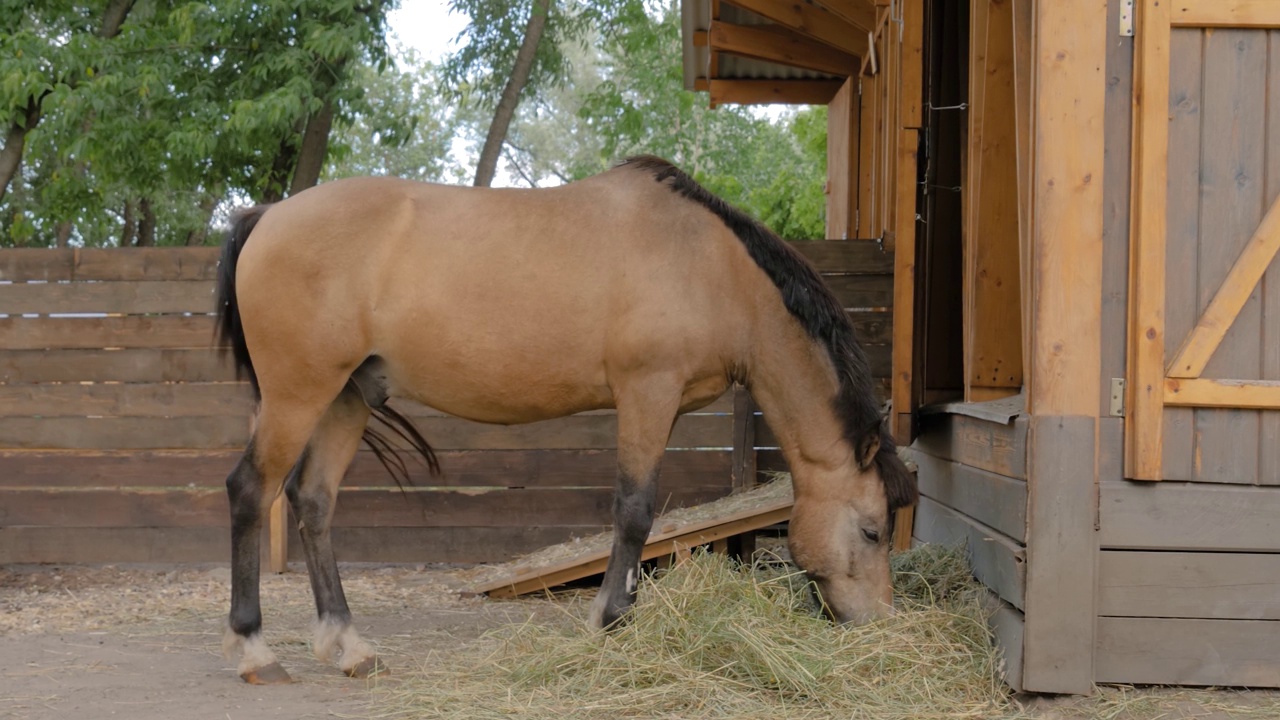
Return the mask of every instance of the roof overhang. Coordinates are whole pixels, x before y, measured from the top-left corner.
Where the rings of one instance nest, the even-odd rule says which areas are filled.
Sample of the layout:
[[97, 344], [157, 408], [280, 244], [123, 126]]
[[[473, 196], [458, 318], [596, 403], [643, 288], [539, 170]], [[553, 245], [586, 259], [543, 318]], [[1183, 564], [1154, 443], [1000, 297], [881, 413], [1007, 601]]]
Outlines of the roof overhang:
[[724, 103], [757, 104], [827, 104], [848, 76], [859, 73], [878, 17], [884, 17], [888, 8], [878, 9], [871, 0], [689, 0], [681, 0], [684, 88], [709, 92], [712, 106]]

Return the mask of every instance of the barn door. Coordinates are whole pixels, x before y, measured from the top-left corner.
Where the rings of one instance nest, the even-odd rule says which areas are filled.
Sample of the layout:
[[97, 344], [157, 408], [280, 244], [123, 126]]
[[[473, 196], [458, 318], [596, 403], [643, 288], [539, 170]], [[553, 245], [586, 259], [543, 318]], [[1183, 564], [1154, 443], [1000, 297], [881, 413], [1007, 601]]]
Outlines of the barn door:
[[1134, 91], [1133, 225], [1131, 231], [1129, 354], [1126, 409], [1126, 476], [1132, 479], [1275, 483], [1280, 473], [1280, 322], [1280, 203], [1280, 31], [1280, 3], [1260, 0], [1143, 0], [1137, 10]]

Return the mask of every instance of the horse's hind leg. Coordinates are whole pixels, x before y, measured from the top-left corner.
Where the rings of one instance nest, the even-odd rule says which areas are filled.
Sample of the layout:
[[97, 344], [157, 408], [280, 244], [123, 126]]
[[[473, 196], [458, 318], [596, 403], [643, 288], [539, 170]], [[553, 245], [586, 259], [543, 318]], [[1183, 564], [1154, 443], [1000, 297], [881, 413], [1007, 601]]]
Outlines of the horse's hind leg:
[[614, 542], [602, 586], [591, 607], [590, 622], [595, 628], [610, 628], [633, 606], [637, 594], [641, 554], [653, 523], [659, 468], [678, 409], [681, 385], [659, 379], [652, 379], [645, 382], [630, 382], [625, 388], [615, 391], [618, 416], [618, 471], [613, 510]]
[[290, 682], [290, 678], [262, 638], [259, 589], [260, 569], [260, 539], [262, 522], [270, 506], [279, 495], [286, 477], [299, 458], [307, 441], [329, 402], [313, 403], [271, 401], [264, 397], [256, 418], [254, 434], [244, 455], [227, 480], [231, 517], [232, 562], [231, 575], [231, 608], [223, 648], [229, 655], [238, 648], [243, 651], [238, 670], [242, 679], [253, 684], [273, 684]]
[[386, 668], [380, 664], [373, 648], [360, 637], [352, 625], [352, 618], [343, 590], [331, 542], [330, 527], [337, 491], [347, 469], [357, 450], [371, 412], [354, 386], [349, 385], [330, 406], [313, 435], [301, 460], [286, 486], [286, 492], [297, 520], [318, 615], [314, 646], [317, 657], [326, 661], [337, 659], [339, 667], [350, 677], [366, 677], [375, 672], [385, 672]]

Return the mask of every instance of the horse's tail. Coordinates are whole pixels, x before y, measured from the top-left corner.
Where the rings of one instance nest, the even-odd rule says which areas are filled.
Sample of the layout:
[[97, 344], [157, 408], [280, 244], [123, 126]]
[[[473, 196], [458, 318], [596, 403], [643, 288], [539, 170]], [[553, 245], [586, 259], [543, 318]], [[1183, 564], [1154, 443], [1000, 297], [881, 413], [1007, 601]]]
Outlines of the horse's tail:
[[235, 363], [237, 379], [247, 375], [256, 400], [261, 397], [258, 382], [247, 346], [236, 294], [236, 267], [240, 253], [257, 223], [269, 208], [269, 204], [256, 206], [237, 212], [232, 218], [231, 229], [226, 238], [218, 268], [217, 287], [218, 343], [231, 349]]

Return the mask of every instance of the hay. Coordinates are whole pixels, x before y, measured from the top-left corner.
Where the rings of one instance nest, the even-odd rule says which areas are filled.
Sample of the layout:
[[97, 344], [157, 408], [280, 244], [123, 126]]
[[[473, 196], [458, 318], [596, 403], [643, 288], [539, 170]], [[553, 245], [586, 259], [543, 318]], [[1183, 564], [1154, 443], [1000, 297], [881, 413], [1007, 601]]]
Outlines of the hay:
[[585, 598], [575, 601], [559, 624], [526, 623], [489, 633], [470, 656], [425, 666], [413, 675], [382, 687], [376, 695], [376, 716], [410, 718], [591, 718], [669, 717], [692, 718], [986, 718], [1010, 708], [1008, 691], [997, 678], [999, 657], [992, 645], [979, 592], [960, 550], [928, 546], [894, 557], [901, 611], [892, 618], [858, 628], [834, 628], [814, 612], [803, 576], [781, 562], [761, 562], [746, 568], [723, 556], [700, 552], [686, 562], [646, 580], [630, 623], [612, 635], [593, 634], [584, 629]]

